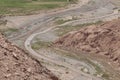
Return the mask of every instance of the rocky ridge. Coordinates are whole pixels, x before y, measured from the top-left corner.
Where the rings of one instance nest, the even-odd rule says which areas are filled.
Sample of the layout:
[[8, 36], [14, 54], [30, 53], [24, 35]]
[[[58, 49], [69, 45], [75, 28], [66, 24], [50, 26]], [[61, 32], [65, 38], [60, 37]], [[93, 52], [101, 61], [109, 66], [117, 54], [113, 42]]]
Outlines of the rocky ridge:
[[0, 80], [57, 80], [59, 79], [55, 76], [48, 70], [40, 64], [40, 62], [32, 58], [31, 59], [31, 55], [30, 57], [26, 52], [19, 48], [14, 45], [6, 40], [3, 36], [4, 35], [0, 34]]
[[79, 52], [80, 51], [87, 53], [94, 53], [102, 55], [106, 55], [107, 56], [114, 61], [115, 61], [120, 64], [120, 20], [115, 20], [113, 21], [107, 22], [102, 24], [98, 26], [91, 26], [82, 28], [78, 31], [74, 31], [67, 34], [60, 38], [54, 42], [54, 45], [61, 48], [65, 48], [71, 50], [75, 50]]

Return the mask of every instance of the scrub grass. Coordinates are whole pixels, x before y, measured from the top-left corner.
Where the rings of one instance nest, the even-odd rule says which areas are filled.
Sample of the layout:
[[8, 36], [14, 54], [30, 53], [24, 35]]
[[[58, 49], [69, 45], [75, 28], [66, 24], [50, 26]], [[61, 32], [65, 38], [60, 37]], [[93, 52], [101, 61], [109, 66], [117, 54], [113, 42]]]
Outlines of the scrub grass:
[[29, 14], [33, 12], [34, 11], [45, 10], [57, 8], [66, 6], [68, 4], [67, 0], [0, 0], [0, 15], [5, 15], [6, 14], [13, 15], [22, 13], [25, 14]]
[[6, 36], [8, 36], [12, 34], [13, 33], [18, 31], [18, 29], [14, 28], [3, 28], [5, 29], [0, 29], [1, 34], [2, 33]]
[[53, 43], [49, 42], [38, 41], [34, 43], [33, 42], [31, 46], [32, 48], [33, 49], [38, 50], [42, 48], [46, 48], [51, 47], [49, 46]]
[[[103, 23], [102, 21], [96, 21], [98, 22], [91, 23], [87, 23], [74, 26], [70, 25], [62, 26], [58, 27], [57, 31], [56, 29], [56, 33], [58, 36], [62, 36], [69, 32], [78, 30], [83, 27], [86, 27], [92, 25], [97, 25]], [[62, 20], [61, 22], [63, 22]]]

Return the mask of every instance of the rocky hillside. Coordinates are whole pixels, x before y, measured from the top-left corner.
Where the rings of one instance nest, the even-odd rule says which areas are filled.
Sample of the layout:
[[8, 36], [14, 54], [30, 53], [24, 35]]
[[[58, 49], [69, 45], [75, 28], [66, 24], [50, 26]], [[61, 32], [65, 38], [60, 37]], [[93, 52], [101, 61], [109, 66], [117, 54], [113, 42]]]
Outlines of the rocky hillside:
[[82, 28], [78, 31], [74, 31], [67, 34], [55, 41], [55, 46], [62, 47], [60, 48], [65, 48], [78, 51], [82, 51], [86, 53], [98, 53], [102, 55], [106, 55], [110, 57], [109, 58], [116, 62], [120, 63], [120, 20], [116, 20], [102, 24], [98, 26], [91, 26]]
[[25, 52], [14, 45], [13, 45], [10, 43], [0, 34], [0, 80], [58, 80], [58, 78], [54, 76], [51, 72], [44, 67], [36, 60], [27, 55], [27, 53], [25, 53]]

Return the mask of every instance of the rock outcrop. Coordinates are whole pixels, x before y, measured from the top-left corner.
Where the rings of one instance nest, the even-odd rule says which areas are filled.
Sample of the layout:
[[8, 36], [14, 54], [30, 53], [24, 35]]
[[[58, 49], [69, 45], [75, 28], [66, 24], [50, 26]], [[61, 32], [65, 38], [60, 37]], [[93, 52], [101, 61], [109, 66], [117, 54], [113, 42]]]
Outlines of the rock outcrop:
[[118, 62], [119, 64], [120, 62], [120, 20], [116, 20], [109, 22], [101, 24], [102, 25], [96, 26], [91, 26], [82, 28], [78, 31], [71, 32], [65, 35], [54, 42], [55, 46], [59, 47], [63, 48], [62, 47], [73, 50], [73, 49], [77, 51], [82, 51], [86, 53], [95, 53], [99, 54], [98, 53], [102, 55], [106, 55], [114, 61]]
[[58, 80], [58, 78], [56, 77], [48, 70], [39, 63], [40, 62], [32, 58], [26, 53], [21, 49], [12, 44], [5, 39], [2, 35], [1, 33], [0, 35], [0, 80]]

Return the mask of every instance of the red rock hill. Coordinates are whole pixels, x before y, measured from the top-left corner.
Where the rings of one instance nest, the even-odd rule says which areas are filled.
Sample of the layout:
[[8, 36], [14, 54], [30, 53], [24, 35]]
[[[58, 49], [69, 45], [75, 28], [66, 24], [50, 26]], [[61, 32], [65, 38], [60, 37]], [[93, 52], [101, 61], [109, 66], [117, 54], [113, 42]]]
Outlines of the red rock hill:
[[0, 33], [0, 80], [58, 80], [58, 78], [54, 76], [51, 72], [44, 67], [36, 60], [27, 55], [27, 53], [25, 53], [25, 52], [14, 45], [13, 45], [7, 41], [6, 40]]
[[82, 28], [78, 31], [71, 32], [67, 34], [55, 41], [55, 46], [62, 47], [69, 49], [73, 49], [77, 51], [81, 51], [89, 53], [98, 53], [103, 55], [107, 55], [108, 56], [115, 61], [118, 61], [116, 62], [120, 63], [120, 20], [116, 20], [102, 24], [98, 26], [91, 26]]

